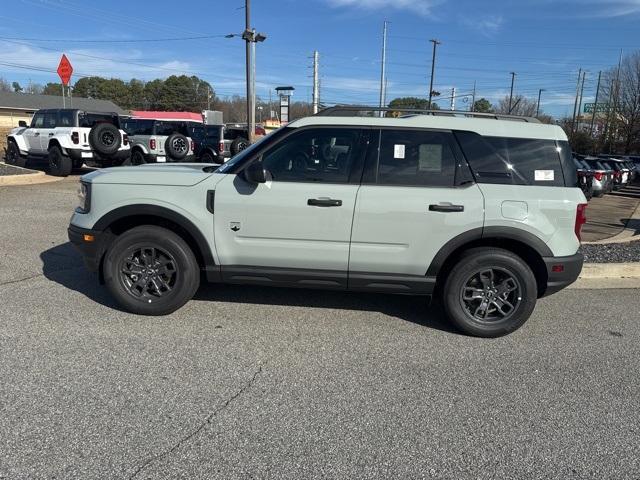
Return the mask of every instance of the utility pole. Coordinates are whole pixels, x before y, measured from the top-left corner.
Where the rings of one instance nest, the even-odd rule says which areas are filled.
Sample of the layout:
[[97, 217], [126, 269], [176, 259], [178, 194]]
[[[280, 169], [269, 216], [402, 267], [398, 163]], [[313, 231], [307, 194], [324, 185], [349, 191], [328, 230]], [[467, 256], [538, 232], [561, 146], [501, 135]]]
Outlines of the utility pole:
[[253, 143], [255, 135], [255, 107], [253, 103], [253, 95], [252, 88], [253, 84], [251, 76], [252, 76], [252, 69], [251, 65], [252, 61], [251, 54], [251, 41], [248, 35], [251, 31], [250, 20], [250, 0], [245, 0], [245, 31], [243, 35], [246, 42], [246, 49], [245, 53], [246, 57], [246, 90], [248, 137], [249, 142]]
[[537, 104], [536, 113], [536, 118], [539, 117], [540, 108], [541, 98], [541, 93], [546, 90], [544, 89], [539, 89]]
[[[615, 80], [615, 83], [612, 90], [614, 93], [613, 105], [611, 119], [612, 126], [617, 128], [617, 125], [613, 123], [616, 122], [617, 107], [618, 105], [620, 86], [620, 74], [622, 58], [623, 52], [621, 48], [619, 59]], [[610, 132], [613, 136], [613, 142], [615, 142], [615, 137], [617, 133], [618, 129], [613, 127]], [[611, 153], [611, 142], [609, 142], [609, 153]]]
[[571, 129], [571, 133], [573, 133], [575, 126], [577, 107], [579, 91], [582, 72], [582, 70], [580, 67], [578, 74], [578, 79], [576, 89], [576, 95], [574, 105], [574, 109], [572, 118]]
[[211, 88], [209, 85], [208, 89], [207, 104], [207, 110], [210, 110], [211, 108]]
[[601, 71], [599, 71], [596, 91], [595, 100], [590, 126], [589, 133], [590, 139], [593, 135], [593, 130], [597, 108], [599, 96], [599, 92], [601, 79]]
[[577, 133], [579, 129], [580, 119], [580, 113], [582, 109], [583, 92], [584, 88], [585, 79], [586, 75], [586, 71], [584, 71], [582, 77], [582, 78], [579, 101], [578, 107], [578, 111], [576, 120], [577, 120], [575, 132]]
[[313, 104], [313, 114], [318, 113], [319, 107], [319, 91], [318, 72], [319, 64], [318, 66], [319, 57], [319, 53], [315, 49], [313, 57], [313, 96], [312, 100]]
[[[386, 55], [387, 33], [387, 26], [388, 22], [385, 20], [383, 24], [383, 35], [382, 48], [381, 67], [380, 90], [379, 107], [382, 108], [386, 106]], [[378, 116], [383, 117], [384, 116], [384, 112], [380, 111]]]
[[430, 41], [433, 45], [432, 61], [430, 81], [429, 94], [429, 101], [428, 108], [431, 109], [432, 107], [433, 85], [434, 81], [435, 64], [436, 56], [436, 46], [442, 43], [435, 39], [431, 39]]
[[[252, 103], [253, 127], [250, 137], [254, 137], [255, 133], [255, 111], [257, 103], [256, 102], [256, 91], [255, 87], [256, 69], [256, 41], [251, 41], [251, 64], [252, 70], [251, 75]], [[256, 30], [252, 28], [252, 36], [254, 40], [256, 37]], [[252, 144], [255, 138], [251, 139]]]
[[455, 111], [455, 95], [456, 91], [455, 87], [452, 87], [451, 95], [450, 108], [451, 111]]
[[474, 112], [475, 108], [476, 90], [476, 81], [474, 80], [472, 97], [472, 101], [470, 109], [471, 112]]
[[513, 92], [516, 73], [514, 72], [510, 72], [511, 78], [511, 84], [509, 100], [508, 107], [508, 114], [511, 114], [512, 108]]

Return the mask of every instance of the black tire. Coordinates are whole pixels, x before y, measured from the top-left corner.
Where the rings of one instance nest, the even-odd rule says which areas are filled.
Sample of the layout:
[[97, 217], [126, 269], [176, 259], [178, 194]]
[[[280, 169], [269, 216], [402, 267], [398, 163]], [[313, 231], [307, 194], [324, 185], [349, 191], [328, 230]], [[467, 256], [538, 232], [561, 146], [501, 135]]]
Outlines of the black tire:
[[175, 160], [181, 160], [185, 158], [188, 154], [190, 147], [187, 137], [179, 133], [172, 133], [167, 139], [165, 143], [165, 151], [169, 157]]
[[24, 168], [26, 164], [26, 157], [21, 155], [18, 147], [14, 140], [8, 140], [7, 150], [6, 155], [6, 163], [15, 166]]
[[81, 159], [77, 159], [79, 160], [73, 160], [72, 164], [74, 170], [78, 170], [81, 169], [84, 164], [84, 161]]
[[59, 146], [51, 146], [48, 151], [48, 157], [49, 173], [54, 176], [66, 177], [70, 174], [73, 168], [73, 161], [67, 156], [63, 155]]
[[446, 313], [452, 323], [459, 329], [468, 334], [480, 337], [497, 337], [513, 332], [523, 325], [533, 312], [537, 298], [537, 283], [534, 275], [529, 267], [520, 257], [509, 251], [497, 248], [481, 247], [472, 249], [464, 253], [447, 278], [443, 289], [443, 305]]
[[213, 153], [209, 151], [205, 151], [201, 156], [200, 158], [200, 162], [205, 163], [214, 164], [218, 164], [222, 163], [218, 160], [218, 157], [213, 155]]
[[144, 315], [166, 315], [178, 310], [191, 299], [197, 290], [200, 279], [199, 267], [193, 252], [184, 240], [174, 232], [158, 226], [144, 225], [128, 230], [116, 239], [106, 253], [103, 269], [104, 280], [110, 292], [122, 308], [132, 313]]
[[147, 163], [146, 158], [144, 154], [140, 149], [136, 148], [136, 149], [132, 150], [130, 156], [122, 162], [122, 166], [129, 166], [142, 165]]
[[116, 126], [110, 123], [98, 123], [94, 125], [89, 134], [89, 142], [92, 149], [102, 155], [114, 155], [119, 149], [122, 142], [122, 138], [120, 132]]
[[249, 141], [243, 137], [239, 137], [232, 141], [230, 148], [232, 156], [233, 155], [235, 155], [249, 146]]

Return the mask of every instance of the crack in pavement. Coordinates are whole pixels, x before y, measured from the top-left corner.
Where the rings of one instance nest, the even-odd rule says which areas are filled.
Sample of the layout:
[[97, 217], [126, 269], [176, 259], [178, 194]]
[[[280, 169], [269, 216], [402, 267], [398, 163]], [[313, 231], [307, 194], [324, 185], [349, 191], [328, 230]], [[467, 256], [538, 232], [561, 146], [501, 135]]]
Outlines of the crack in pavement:
[[76, 266], [68, 268], [64, 268], [56, 270], [48, 271], [46, 274], [43, 272], [26, 277], [18, 279], [5, 281], [0, 283], [0, 287], [7, 285], [15, 284], [33, 279], [44, 276], [48, 274], [52, 274], [69, 271], [79, 269], [84, 267], [81, 264], [80, 266]]
[[204, 430], [206, 426], [211, 424], [214, 418], [219, 413], [226, 409], [231, 403], [247, 390], [253, 386], [258, 376], [262, 371], [262, 365], [259, 365], [259, 367], [253, 374], [249, 381], [234, 394], [230, 397], [218, 408], [210, 412], [200, 424], [190, 433], [180, 439], [171, 447], [156, 455], [145, 460], [134, 472], [128, 479], [132, 480], [148, 466], [154, 462], [169, 455], [188, 442], [197, 435]]

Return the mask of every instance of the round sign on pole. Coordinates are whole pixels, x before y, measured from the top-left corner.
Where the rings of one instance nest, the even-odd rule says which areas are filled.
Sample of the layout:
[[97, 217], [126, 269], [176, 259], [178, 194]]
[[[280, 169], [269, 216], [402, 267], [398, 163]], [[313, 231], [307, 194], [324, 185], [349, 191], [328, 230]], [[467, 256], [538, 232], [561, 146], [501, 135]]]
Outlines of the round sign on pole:
[[67, 86], [71, 78], [73, 71], [73, 67], [68, 59], [65, 54], [63, 54], [58, 67], [57, 72], [63, 84], [63, 85]]

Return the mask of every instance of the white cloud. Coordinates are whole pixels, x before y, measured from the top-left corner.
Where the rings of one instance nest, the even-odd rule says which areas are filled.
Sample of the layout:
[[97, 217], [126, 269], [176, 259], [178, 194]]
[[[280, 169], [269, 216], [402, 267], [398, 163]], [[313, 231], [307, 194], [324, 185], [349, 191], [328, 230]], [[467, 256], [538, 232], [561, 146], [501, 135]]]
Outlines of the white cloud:
[[434, 7], [442, 3], [445, 0], [327, 0], [330, 5], [334, 7], [351, 7], [366, 10], [393, 9], [408, 11], [424, 16], [431, 15]]
[[499, 31], [503, 24], [503, 17], [500, 15], [491, 15], [483, 17], [473, 15], [475, 16], [470, 16], [461, 18], [461, 24], [479, 32], [483, 35], [489, 37], [493, 35]]
[[640, 0], [571, 0], [567, 2], [566, 0], [547, 0], [551, 3], [560, 4], [559, 7], [564, 6], [569, 6], [577, 15], [582, 16], [604, 18], [610, 18], [623, 16], [640, 14]]

